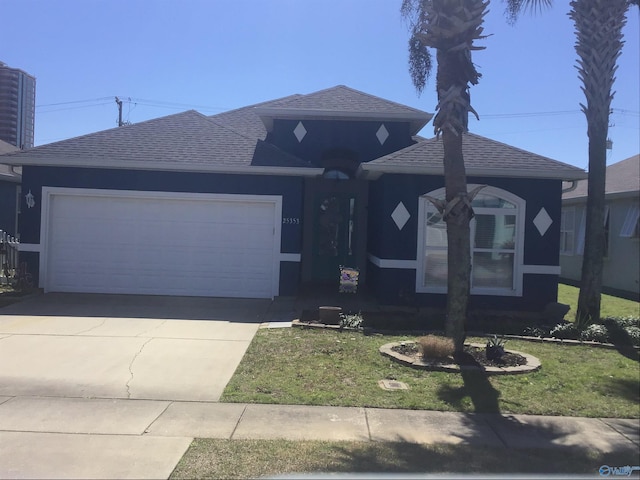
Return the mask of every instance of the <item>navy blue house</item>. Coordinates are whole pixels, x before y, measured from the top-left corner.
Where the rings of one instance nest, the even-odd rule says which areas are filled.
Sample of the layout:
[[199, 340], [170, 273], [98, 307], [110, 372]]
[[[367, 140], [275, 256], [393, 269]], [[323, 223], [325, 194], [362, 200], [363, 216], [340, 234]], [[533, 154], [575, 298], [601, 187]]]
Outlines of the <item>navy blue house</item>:
[[[262, 298], [296, 295], [302, 285], [337, 284], [340, 265], [360, 269], [360, 287], [375, 295], [381, 303], [444, 306], [446, 295], [446, 229], [441, 217], [424, 196], [444, 196], [442, 141], [416, 136], [431, 118], [431, 114], [342, 86], [304, 95], [295, 95], [207, 117], [192, 111], [83, 136], [0, 157], [0, 163], [22, 165], [21, 256], [44, 291], [247, 297]], [[580, 169], [470, 133], [462, 138], [469, 185], [486, 185], [474, 201], [472, 260], [472, 305], [494, 309], [539, 310], [557, 297], [562, 182], [586, 178]]]

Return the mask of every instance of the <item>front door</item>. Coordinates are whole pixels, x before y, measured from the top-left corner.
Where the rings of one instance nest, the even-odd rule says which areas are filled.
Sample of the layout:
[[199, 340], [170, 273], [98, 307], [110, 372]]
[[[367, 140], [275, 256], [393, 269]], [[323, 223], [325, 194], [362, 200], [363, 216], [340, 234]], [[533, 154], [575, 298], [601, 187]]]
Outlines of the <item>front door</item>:
[[359, 270], [359, 283], [363, 285], [366, 275], [365, 269], [367, 246], [366, 241], [367, 229], [366, 224], [368, 192], [368, 183], [362, 180], [344, 179], [309, 178], [305, 182], [304, 216], [303, 223], [302, 281], [307, 284], [332, 284], [338, 288], [340, 272], [340, 266], [355, 268]]
[[356, 216], [357, 200], [355, 192], [334, 191], [332, 192], [315, 192], [313, 203], [313, 219], [312, 276], [313, 280], [322, 282], [338, 280], [340, 266], [356, 267], [356, 229], [357, 221]]

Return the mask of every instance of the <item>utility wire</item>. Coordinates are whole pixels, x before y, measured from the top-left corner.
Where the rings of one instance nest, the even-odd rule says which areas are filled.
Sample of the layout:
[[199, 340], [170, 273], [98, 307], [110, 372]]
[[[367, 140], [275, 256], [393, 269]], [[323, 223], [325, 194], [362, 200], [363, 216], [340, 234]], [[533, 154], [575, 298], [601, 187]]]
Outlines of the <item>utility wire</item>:
[[[119, 96], [117, 97], [128, 103], [130, 109], [133, 102], [134, 107], [140, 105], [160, 108], [179, 109], [189, 108], [210, 111], [226, 111], [230, 107], [222, 107], [157, 100]], [[44, 113], [106, 105], [111, 103], [113, 96], [90, 99], [36, 105], [36, 109], [48, 107], [65, 106], [69, 106], [67, 108], [53, 109], [40, 112]], [[505, 113], [492, 114], [480, 112], [481, 119], [487, 119], [520, 118], [571, 115], [583, 113], [582, 110], [574, 110], [553, 111], [535, 112]], [[626, 109], [612, 108], [611, 113], [613, 114], [627, 116], [640, 116], [640, 112]], [[76, 105], [90, 102], [95, 102], [90, 105]]]

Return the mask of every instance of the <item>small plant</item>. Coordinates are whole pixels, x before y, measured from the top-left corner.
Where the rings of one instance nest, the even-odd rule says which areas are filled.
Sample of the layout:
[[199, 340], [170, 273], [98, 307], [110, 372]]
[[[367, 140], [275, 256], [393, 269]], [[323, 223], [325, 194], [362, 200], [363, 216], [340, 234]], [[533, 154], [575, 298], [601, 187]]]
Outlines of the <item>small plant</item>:
[[416, 343], [418, 344], [420, 354], [424, 358], [431, 358], [436, 359], [449, 357], [453, 355], [455, 350], [453, 340], [449, 338], [433, 335], [427, 335], [417, 339]]
[[340, 327], [341, 329], [345, 328], [355, 330], [359, 330], [363, 329], [363, 324], [364, 320], [360, 312], [356, 314], [340, 314]]
[[598, 342], [605, 343], [609, 342], [609, 333], [607, 329], [604, 325], [597, 324], [590, 325], [580, 333], [579, 339], [585, 341], [593, 341]]
[[559, 339], [573, 339], [575, 340], [579, 338], [580, 333], [576, 327], [573, 323], [560, 323], [550, 331], [550, 336]]
[[582, 332], [594, 323], [592, 318], [591, 315], [587, 314], [582, 314], [584, 315], [577, 315], [573, 324], [579, 332]]
[[524, 328], [523, 333], [526, 336], [536, 337], [543, 338], [548, 337], [550, 332], [549, 328], [541, 326], [529, 326]]
[[504, 346], [507, 341], [503, 338], [495, 335], [487, 340], [486, 347], [486, 358], [489, 360], [498, 360], [505, 354]]

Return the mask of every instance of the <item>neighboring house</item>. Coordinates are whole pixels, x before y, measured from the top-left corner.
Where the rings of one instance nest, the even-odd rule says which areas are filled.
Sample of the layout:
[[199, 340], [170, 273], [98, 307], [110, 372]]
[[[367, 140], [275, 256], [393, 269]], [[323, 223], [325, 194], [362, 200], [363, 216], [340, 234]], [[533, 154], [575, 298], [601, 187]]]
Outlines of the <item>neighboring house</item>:
[[[0, 230], [13, 237], [17, 236], [17, 218], [19, 202], [21, 175], [9, 166], [0, 163]], [[0, 140], [0, 155], [11, 152], [18, 151], [18, 148], [6, 142]]]
[[[606, 167], [605, 208], [605, 218], [604, 223], [606, 238], [606, 244], [603, 271], [603, 292], [625, 297], [638, 301], [640, 294], [640, 238], [639, 231], [640, 201], [640, 154]], [[562, 209], [561, 245], [560, 250], [561, 279], [572, 284], [578, 284], [580, 280], [584, 247], [587, 193], [587, 180], [581, 180], [576, 188], [563, 194]]]
[[[444, 196], [442, 141], [415, 137], [433, 115], [342, 86], [304, 95], [295, 95], [207, 117], [191, 111], [58, 142], [3, 157], [1, 162], [23, 166], [22, 257], [44, 291], [251, 297], [294, 296], [301, 285], [338, 284], [339, 266], [355, 267], [360, 270], [359, 290], [368, 290], [383, 304], [446, 305], [446, 231], [442, 219], [423, 195]], [[586, 178], [580, 169], [473, 134], [464, 134], [464, 148], [469, 184], [487, 185], [474, 200], [472, 308], [541, 310], [557, 297], [562, 182]]]

